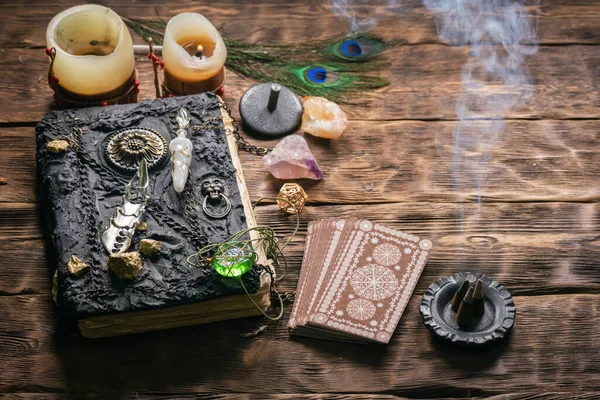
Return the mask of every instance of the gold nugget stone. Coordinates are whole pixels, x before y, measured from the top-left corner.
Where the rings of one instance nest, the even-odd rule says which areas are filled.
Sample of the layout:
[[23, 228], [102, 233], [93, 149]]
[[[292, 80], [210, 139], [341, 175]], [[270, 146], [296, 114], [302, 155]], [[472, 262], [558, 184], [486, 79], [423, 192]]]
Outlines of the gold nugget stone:
[[150, 256], [154, 254], [159, 252], [162, 248], [162, 244], [158, 241], [150, 239], [142, 239], [140, 242], [140, 253], [145, 256]]
[[148, 227], [147, 222], [143, 221], [139, 223], [138, 223], [135, 229], [140, 232], [143, 232], [147, 231]]
[[77, 257], [73, 255], [72, 255], [67, 265], [69, 271], [72, 275], [76, 276], [80, 276], [89, 271], [89, 265]]
[[107, 266], [115, 275], [121, 279], [134, 279], [142, 269], [142, 260], [139, 252], [129, 252], [127, 253], [111, 254], [109, 258]]
[[52, 153], [59, 153], [67, 151], [69, 147], [69, 143], [67, 141], [63, 140], [53, 140], [47, 144], [47, 152]]
[[[287, 183], [282, 186], [279, 192], [277, 202], [279, 207], [284, 211], [291, 214], [299, 213], [303, 208], [307, 200], [308, 196], [301, 186], [295, 183]], [[286, 201], [278, 199], [284, 199], [288, 201]]]

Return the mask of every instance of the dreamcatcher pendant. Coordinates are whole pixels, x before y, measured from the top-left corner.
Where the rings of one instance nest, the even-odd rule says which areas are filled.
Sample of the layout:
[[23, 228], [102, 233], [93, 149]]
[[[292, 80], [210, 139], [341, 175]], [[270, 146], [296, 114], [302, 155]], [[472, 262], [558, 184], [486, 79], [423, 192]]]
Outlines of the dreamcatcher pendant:
[[177, 131], [177, 138], [171, 141], [169, 148], [171, 156], [171, 170], [174, 190], [178, 193], [183, 192], [189, 173], [189, 168], [191, 163], [193, 146], [191, 141], [186, 136], [186, 128], [189, 126], [191, 118], [187, 110], [181, 107], [176, 118], [179, 128]]

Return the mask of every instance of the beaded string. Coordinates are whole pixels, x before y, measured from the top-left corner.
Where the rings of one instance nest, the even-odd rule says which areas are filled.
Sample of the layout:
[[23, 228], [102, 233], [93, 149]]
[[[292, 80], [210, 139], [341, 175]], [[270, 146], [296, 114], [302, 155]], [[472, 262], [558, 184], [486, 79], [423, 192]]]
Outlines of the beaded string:
[[50, 59], [50, 63], [49, 70], [47, 76], [49, 85], [52, 89], [55, 93], [59, 82], [59, 79], [55, 76], [53, 72], [53, 68], [56, 56], [56, 50], [53, 46], [52, 48], [46, 48], [45, 50], [46, 54]]
[[[237, 277], [246, 294], [253, 304], [264, 316], [273, 321], [278, 320], [283, 316], [284, 308], [284, 301], [294, 296], [287, 293], [283, 295], [278, 292], [276, 288], [276, 282], [280, 281], [285, 275], [287, 271], [287, 261], [283, 252], [297, 233], [299, 229], [300, 221], [299, 213], [293, 204], [289, 200], [279, 197], [262, 197], [253, 204], [253, 209], [259, 204], [265, 200], [283, 201], [289, 205], [293, 210], [296, 217], [296, 223], [295, 228], [292, 234], [281, 247], [274, 231], [271, 227], [264, 225], [260, 225], [255, 227], [243, 229], [222, 242], [205, 246], [198, 251], [187, 258], [187, 262], [191, 265], [198, 267], [205, 267], [211, 263], [214, 258], [218, 256], [223, 258], [228, 266], [226, 272], [230, 272], [235, 265], [238, 259], [249, 253], [256, 259], [257, 255], [253, 248], [262, 248], [267, 258], [273, 261], [278, 267], [283, 265], [283, 273], [275, 279], [272, 278], [272, 290], [278, 298], [280, 305], [280, 310], [278, 315], [273, 317], [265, 313], [254, 300], [243, 283], [241, 276]], [[227, 251], [234, 248], [240, 249], [236, 255], [232, 255]], [[252, 232], [258, 232], [258, 237], [253, 239], [250, 234]], [[264, 268], [269, 272], [273, 275], [270, 268]], [[248, 234], [249, 239], [241, 239]]]

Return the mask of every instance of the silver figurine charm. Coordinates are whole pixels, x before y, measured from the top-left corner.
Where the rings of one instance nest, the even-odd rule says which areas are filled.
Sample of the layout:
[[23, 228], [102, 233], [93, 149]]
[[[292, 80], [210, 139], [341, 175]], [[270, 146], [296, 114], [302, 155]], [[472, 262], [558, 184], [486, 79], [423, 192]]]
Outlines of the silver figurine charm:
[[[201, 190], [202, 195], [205, 196], [202, 205], [203, 210], [209, 217], [217, 219], [225, 217], [231, 211], [231, 202], [224, 193], [224, 185], [220, 180], [214, 179], [216, 180], [208, 180], [202, 183]], [[214, 208], [214, 205], [219, 205], [223, 202], [225, 203], [225, 209], [219, 212], [215, 212], [208, 207], [209, 202], [215, 204], [210, 208]]]
[[187, 110], [181, 107], [176, 118], [179, 128], [177, 131], [177, 137], [170, 142], [169, 149], [171, 156], [171, 169], [173, 185], [176, 192], [179, 193], [183, 192], [189, 174], [189, 170], [192, 159], [192, 153], [193, 149], [192, 142], [186, 136], [186, 129], [189, 125], [191, 120], [190, 116]]
[[136, 226], [141, 222], [144, 216], [146, 204], [149, 198], [147, 191], [149, 183], [148, 169], [146, 160], [142, 159], [139, 164], [137, 173], [125, 187], [125, 194], [123, 197], [123, 203], [117, 210], [116, 216], [110, 219], [109, 226], [103, 231], [101, 236], [103, 244], [108, 252], [112, 254], [122, 253], [130, 247]]

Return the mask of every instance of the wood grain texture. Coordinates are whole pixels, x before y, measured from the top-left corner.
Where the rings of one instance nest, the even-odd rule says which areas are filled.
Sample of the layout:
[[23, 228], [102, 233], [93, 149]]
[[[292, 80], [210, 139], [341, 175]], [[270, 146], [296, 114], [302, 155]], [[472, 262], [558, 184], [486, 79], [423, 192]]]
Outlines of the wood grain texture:
[[[389, 87], [361, 95], [359, 105], [347, 105], [343, 107], [351, 120], [392, 120], [415, 119], [423, 120], [456, 119], [456, 100], [461, 91], [461, 72], [464, 64], [468, 59], [469, 49], [465, 47], [455, 47], [433, 44], [429, 45], [399, 47], [391, 49], [387, 54], [390, 65], [382, 68], [378, 73], [387, 76], [392, 83]], [[507, 113], [506, 118], [541, 119], [580, 119], [599, 118], [600, 90], [600, 47], [592, 46], [541, 46], [538, 54], [530, 58], [527, 63], [533, 80], [533, 97], [528, 103], [517, 105]], [[0, 109], [0, 123], [31, 123], [39, 121], [49, 109], [53, 94], [46, 81], [48, 65], [43, 49], [7, 49], [0, 53], [0, 64], [5, 72], [0, 75], [0, 96], [13, 99]], [[225, 99], [234, 111], [234, 118], [239, 121], [238, 102], [244, 92], [256, 82], [228, 73], [225, 85]], [[145, 56], [138, 56], [136, 66], [140, 75], [140, 98], [154, 98], [153, 73], [150, 63]], [[29, 102], [28, 107], [19, 106]]]
[[[254, 399], [267, 400], [294, 400], [298, 399], [319, 400], [408, 400], [407, 398], [390, 395], [356, 394], [302, 394], [298, 393], [290, 394], [262, 394], [258, 395], [249, 393], [213, 394], [198, 393], [186, 394], [147, 394], [113, 395], [102, 393], [102, 400], [118, 399], [121, 400], [177, 400], [181, 399], [210, 400], [250, 400]], [[87, 393], [59, 394], [23, 393], [14, 393], [16, 394], [0, 395], [0, 399], [5, 400], [59, 400], [76, 398], [81, 400], [88, 399], [97, 399], [99, 395]]]
[[[145, 334], [90, 341], [73, 335], [72, 327], [59, 321], [50, 297], [51, 250], [41, 229], [36, 191], [34, 126], [49, 108], [53, 94], [46, 84], [45, 29], [53, 15], [81, 1], [24, 0], [19, 2], [0, 1], [0, 67], [0, 176], [9, 182], [0, 188], [0, 399], [258, 399], [404, 399], [471, 398], [497, 400], [588, 400], [600, 398], [600, 354], [597, 349], [600, 338], [600, 182], [600, 149], [600, 2], [588, 0], [545, 0], [531, 11], [539, 13], [539, 53], [527, 61], [534, 83], [532, 100], [509, 111], [506, 132], [496, 141], [481, 188], [482, 202], [478, 208], [476, 182], [471, 177], [458, 196], [453, 189], [452, 136], [461, 69], [468, 57], [468, 48], [451, 47], [439, 40], [433, 21], [420, 0], [403, 0], [399, 9], [381, 19], [375, 32], [396, 45], [385, 54], [391, 65], [382, 70], [393, 82], [388, 88], [365, 95], [362, 106], [344, 106], [352, 122], [341, 140], [330, 142], [306, 137], [325, 174], [324, 182], [301, 182], [311, 198], [302, 215], [302, 229], [287, 251], [291, 267], [279, 290], [293, 290], [297, 284], [307, 221], [334, 215], [362, 216], [389, 226], [432, 238], [435, 247], [401, 324], [388, 347], [359, 346], [301, 338], [289, 339], [285, 326], [291, 306], [280, 323], [253, 318]], [[478, 270], [498, 279], [514, 294], [518, 320], [509, 343], [482, 353], [464, 353], [432, 341], [417, 312], [421, 294], [433, 280], [459, 270]], [[218, 2], [163, 0], [96, 0], [126, 17], [167, 19], [180, 12], [190, 11], [204, 13], [227, 37], [259, 42], [292, 43], [338, 35], [348, 26], [330, 13], [322, 0], [225, 0]], [[276, 194], [282, 184], [266, 172], [259, 157], [240, 153], [252, 200]], [[258, 208], [257, 219], [274, 227], [281, 238], [290, 234], [293, 221], [270, 204]], [[229, 73], [224, 96], [238, 121], [237, 101], [253, 82]], [[151, 66], [145, 56], [138, 57], [142, 98], [153, 98]], [[249, 340], [238, 335], [268, 324], [266, 333]], [[486, 124], [478, 121], [476, 128], [486, 130]], [[249, 140], [272, 147], [274, 143]]]
[[[416, 289], [417, 294], [423, 293], [431, 282], [457, 271], [469, 270], [484, 273], [498, 280], [514, 295], [534, 295], [558, 293], [600, 293], [600, 271], [596, 267], [600, 254], [600, 203], [553, 203], [483, 204], [478, 217], [476, 204], [465, 205], [465, 218], [462, 223], [457, 217], [458, 207], [452, 203], [411, 203], [328, 206], [307, 206], [301, 214], [301, 230], [285, 253], [290, 264], [287, 275], [279, 284], [284, 291], [295, 290], [301, 264], [307, 223], [312, 220], [336, 215], [360, 216], [393, 228], [430, 238], [434, 243], [434, 248]], [[39, 225], [35, 222], [39, 211], [36, 205], [4, 204], [0, 209], [0, 253], [9, 258], [6, 263], [0, 264], [0, 293], [11, 294], [34, 293], [50, 293], [49, 275], [52, 268], [52, 258], [47, 256]], [[266, 223], [273, 227], [282, 239], [289, 237], [293, 228], [293, 217], [284, 215], [275, 205], [260, 206], [256, 212], [259, 223]]]
[[[352, 121], [341, 139], [332, 142], [305, 135], [325, 177], [322, 182], [308, 181], [302, 183], [309, 196], [309, 202], [315, 204], [330, 204], [422, 201], [433, 202], [476, 201], [479, 191], [484, 202], [531, 202], [554, 201], [591, 202], [600, 200], [600, 149], [597, 145], [600, 138], [600, 121], [571, 121], [544, 120], [540, 121], [509, 121], [503, 136], [499, 138], [491, 152], [491, 157], [485, 169], [472, 169], [470, 163], [465, 164], [469, 169], [463, 169], [460, 163], [453, 163], [452, 145], [455, 122], [445, 121], [426, 122], [420, 121], [383, 121], [375, 124], [365, 121]], [[0, 175], [10, 183], [0, 187], [0, 202], [37, 202], [36, 190], [35, 149], [34, 127], [4, 128], [0, 137]], [[283, 182], [272, 177], [266, 170], [259, 156], [239, 151], [251, 198], [255, 200], [261, 197], [276, 195]], [[488, 125], [482, 120], [473, 124], [485, 130]], [[275, 143], [248, 139], [255, 143], [271, 146]], [[456, 181], [463, 182], [459, 192], [455, 190]]]
[[[186, 399], [209, 400], [290, 400], [302, 399], [315, 400], [409, 400], [409, 398], [392, 395], [384, 395], [363, 393], [357, 394], [304, 394], [300, 393], [284, 394], [263, 394], [241, 393], [219, 394], [188, 393], [184, 395], [180, 394], [157, 394], [139, 393], [128, 395], [109, 395], [102, 392], [102, 398], [106, 400], [112, 399], [129, 400], [171, 400]], [[469, 397], [474, 400], [597, 400], [600, 396], [600, 392], [590, 392], [574, 393], [566, 392], [532, 393], [525, 392], [481, 397]], [[81, 399], [98, 399], [97, 393], [52, 394], [36, 393], [13, 393], [5, 395], [0, 395], [0, 399], [7, 400], [63, 400], [76, 398]], [[438, 397], [430, 398], [420, 400], [458, 400], [458, 398]]]
[[[169, 20], [174, 15], [184, 12], [197, 12], [204, 15], [227, 36], [236, 39], [276, 42], [293, 42], [317, 36], [337, 35], [348, 30], [348, 22], [335, 16], [326, 0], [274, 0], [266, 2], [258, 2], [250, 0], [224, 0], [219, 2], [219, 8], [202, 1], [181, 2], [176, 0], [149, 0], [137, 3], [125, 0], [99, 0], [95, 3], [111, 7], [121, 16]], [[593, 1], [554, 0], [541, 2], [539, 6], [530, 8], [531, 13], [539, 15], [538, 38], [541, 44], [600, 44], [600, 35], [597, 28], [600, 23], [600, 5]], [[42, 0], [30, 0], [0, 5], [6, 21], [0, 29], [0, 47], [45, 47], [45, 32], [47, 24], [54, 15], [67, 8], [82, 3], [77, 0], [71, 0], [49, 3]], [[381, 6], [385, 2], [372, 2], [371, 6], [363, 6], [378, 22], [377, 32], [389, 33], [391, 38], [402, 44], [418, 44], [441, 43], [429, 11], [424, 8], [420, 0], [404, 0], [385, 10]]]
[[418, 316], [419, 295], [413, 297], [390, 344], [384, 347], [354, 345], [318, 340], [289, 338], [284, 320], [268, 324], [267, 333], [249, 340], [239, 335], [255, 328], [265, 320], [238, 320], [140, 335], [134, 338], [126, 336], [92, 341], [55, 332], [57, 328], [52, 303], [48, 296], [0, 296], [0, 391], [83, 392], [111, 391], [127, 393], [224, 393], [320, 393], [324, 388], [331, 393], [371, 393], [423, 398], [435, 397], [442, 393], [447, 397], [482, 396], [525, 391], [577, 391], [600, 386], [599, 355], [596, 349], [600, 326], [596, 323], [600, 309], [600, 296], [596, 295], [514, 297], [518, 309], [517, 322], [510, 339], [505, 345], [478, 354], [466, 353], [433, 342]]

